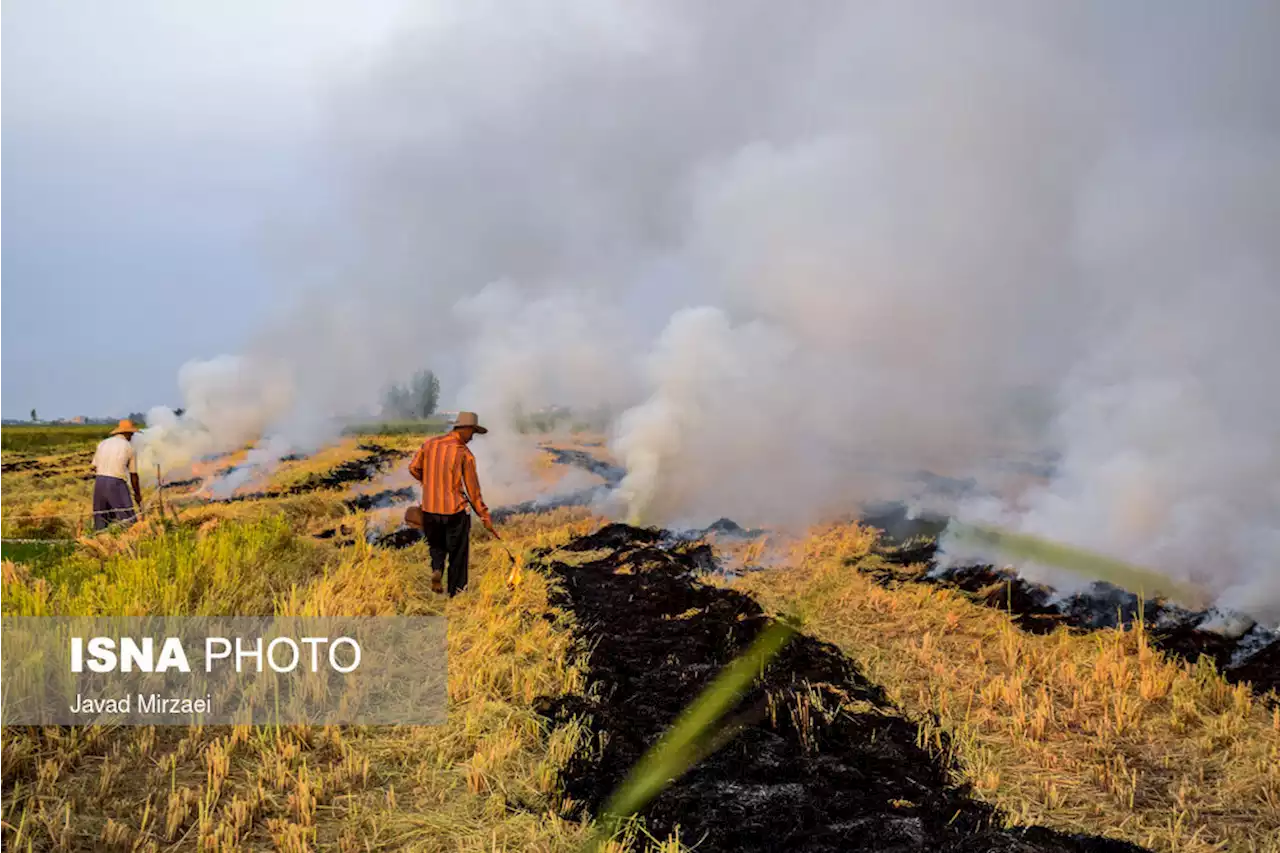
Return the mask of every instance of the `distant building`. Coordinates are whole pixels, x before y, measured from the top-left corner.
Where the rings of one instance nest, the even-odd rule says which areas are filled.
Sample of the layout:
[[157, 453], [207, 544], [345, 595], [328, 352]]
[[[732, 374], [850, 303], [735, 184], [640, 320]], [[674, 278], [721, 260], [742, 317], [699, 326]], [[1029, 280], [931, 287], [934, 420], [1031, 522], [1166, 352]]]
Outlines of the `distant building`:
[[74, 417], [70, 420], [70, 423], [75, 424], [84, 424], [88, 423], [87, 417], [82, 415]]

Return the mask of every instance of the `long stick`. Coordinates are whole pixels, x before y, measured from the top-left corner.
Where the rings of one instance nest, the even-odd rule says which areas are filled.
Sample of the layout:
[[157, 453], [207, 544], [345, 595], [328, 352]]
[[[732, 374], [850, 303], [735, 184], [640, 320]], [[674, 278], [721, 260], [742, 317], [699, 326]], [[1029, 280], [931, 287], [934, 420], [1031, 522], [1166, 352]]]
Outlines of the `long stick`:
[[163, 499], [163, 484], [161, 466], [157, 463], [156, 467], [157, 487], [157, 501], [161, 520], [165, 520], [165, 507]]

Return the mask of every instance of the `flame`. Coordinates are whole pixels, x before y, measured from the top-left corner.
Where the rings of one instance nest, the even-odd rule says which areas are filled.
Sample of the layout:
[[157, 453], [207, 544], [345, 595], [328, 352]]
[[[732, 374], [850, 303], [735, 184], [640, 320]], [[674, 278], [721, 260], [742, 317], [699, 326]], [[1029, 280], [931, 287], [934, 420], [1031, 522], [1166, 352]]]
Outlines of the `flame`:
[[523, 566], [524, 562], [523, 553], [512, 554], [512, 566], [511, 571], [507, 579], [507, 584], [512, 587], [519, 586], [523, 578]]

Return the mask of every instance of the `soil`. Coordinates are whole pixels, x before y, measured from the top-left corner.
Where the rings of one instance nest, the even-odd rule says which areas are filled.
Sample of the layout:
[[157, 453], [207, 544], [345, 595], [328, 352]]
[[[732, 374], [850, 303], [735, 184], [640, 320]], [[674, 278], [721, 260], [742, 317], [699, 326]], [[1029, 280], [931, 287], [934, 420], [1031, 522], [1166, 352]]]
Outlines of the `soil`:
[[1007, 611], [1018, 628], [1043, 635], [1062, 625], [1074, 630], [1087, 631], [1133, 625], [1141, 620], [1154, 647], [1191, 662], [1207, 655], [1230, 683], [1250, 683], [1255, 693], [1263, 695], [1280, 688], [1280, 637], [1258, 625], [1236, 637], [1196, 628], [1212, 616], [1209, 612], [1187, 610], [1165, 602], [1144, 600], [1126, 590], [1100, 581], [1065, 598], [1047, 586], [1032, 583], [1009, 571], [989, 565], [959, 566], [935, 572], [936, 539], [946, 522], [935, 517], [908, 519], [903, 511], [883, 507], [862, 519], [885, 533], [878, 551], [882, 564], [864, 570], [886, 587], [903, 582], [927, 583], [963, 591], [972, 601]]
[[[994, 810], [951, 782], [945, 762], [917, 745], [917, 731], [836, 647], [799, 635], [775, 659], [730, 715], [737, 735], [670, 786], [643, 811], [647, 831], [662, 839], [678, 826], [682, 840], [700, 851], [1027, 851], [1134, 851], [1142, 848], [1096, 837], [1069, 835], [1039, 827], [1003, 829]], [[560, 582], [553, 603], [574, 614], [580, 645], [589, 651], [589, 684], [583, 695], [544, 698], [539, 707], [553, 721], [583, 715], [602, 748], [576, 758], [561, 777], [565, 796], [594, 813], [640, 758], [720, 669], [737, 657], [772, 620], [747, 595], [698, 583], [706, 546], [682, 541], [666, 532], [612, 524], [563, 548], [568, 552], [608, 552], [577, 566], [544, 554], [539, 565]]]

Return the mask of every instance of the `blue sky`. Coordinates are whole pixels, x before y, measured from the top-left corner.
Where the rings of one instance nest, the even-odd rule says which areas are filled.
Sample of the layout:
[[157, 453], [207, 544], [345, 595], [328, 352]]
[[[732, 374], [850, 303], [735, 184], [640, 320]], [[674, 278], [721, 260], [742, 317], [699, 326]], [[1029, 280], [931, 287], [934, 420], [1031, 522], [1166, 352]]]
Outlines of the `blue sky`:
[[294, 3], [241, 2], [198, 4], [117, 0], [107, 3], [10, 0], [3, 9], [3, 360], [3, 416], [24, 418], [34, 406], [42, 416], [117, 415], [163, 403], [177, 405], [176, 372], [184, 361], [235, 351], [290, 287], [280, 254], [299, 250], [296, 238], [332, 198], [332, 176], [325, 166], [327, 105], [335, 86], [358, 76], [377, 46], [389, 36], [402, 6], [400, 0], [355, 4], [329, 1]]

